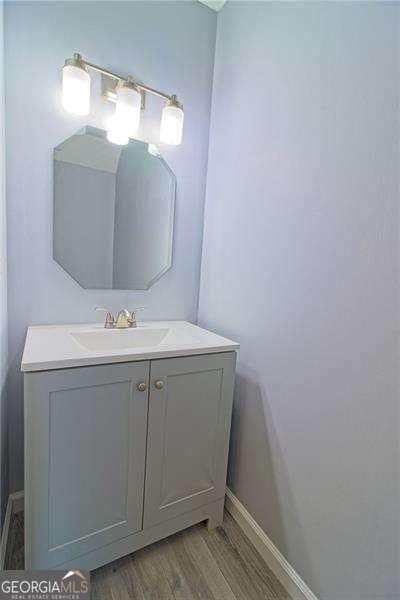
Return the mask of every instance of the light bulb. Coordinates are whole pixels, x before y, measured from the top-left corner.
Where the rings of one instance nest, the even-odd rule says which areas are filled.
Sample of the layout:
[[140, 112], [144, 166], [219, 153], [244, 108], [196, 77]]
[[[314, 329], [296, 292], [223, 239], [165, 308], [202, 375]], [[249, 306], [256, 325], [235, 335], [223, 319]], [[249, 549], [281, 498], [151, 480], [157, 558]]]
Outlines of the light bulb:
[[165, 143], [171, 145], [177, 145], [181, 144], [183, 127], [184, 115], [182, 107], [174, 95], [163, 108], [160, 132], [160, 140]]
[[116, 116], [123, 124], [124, 122], [129, 137], [134, 137], [138, 131], [140, 119], [141, 103], [141, 94], [138, 88], [134, 84], [127, 82], [120, 86], [117, 90]]
[[64, 109], [69, 112], [81, 116], [89, 114], [90, 108], [90, 76], [79, 54], [75, 54], [74, 58], [66, 60], [63, 68], [62, 91], [62, 104]]
[[107, 139], [112, 143], [118, 145], [127, 145], [129, 142], [129, 136], [124, 122], [119, 119], [115, 113], [109, 120], [107, 126]]

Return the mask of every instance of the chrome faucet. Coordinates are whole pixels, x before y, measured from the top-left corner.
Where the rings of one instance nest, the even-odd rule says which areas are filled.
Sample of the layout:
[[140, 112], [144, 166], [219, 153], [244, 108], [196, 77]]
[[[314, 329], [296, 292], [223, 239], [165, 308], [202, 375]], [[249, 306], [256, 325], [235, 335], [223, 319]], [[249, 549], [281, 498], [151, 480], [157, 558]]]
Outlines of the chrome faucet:
[[116, 318], [113, 315], [110, 310], [100, 307], [96, 307], [95, 310], [98, 311], [104, 311], [106, 315], [104, 327], [108, 329], [115, 328], [123, 329], [128, 328], [133, 328], [137, 327], [136, 311], [144, 310], [144, 307], [140, 307], [136, 308], [132, 311], [125, 309], [119, 311]]

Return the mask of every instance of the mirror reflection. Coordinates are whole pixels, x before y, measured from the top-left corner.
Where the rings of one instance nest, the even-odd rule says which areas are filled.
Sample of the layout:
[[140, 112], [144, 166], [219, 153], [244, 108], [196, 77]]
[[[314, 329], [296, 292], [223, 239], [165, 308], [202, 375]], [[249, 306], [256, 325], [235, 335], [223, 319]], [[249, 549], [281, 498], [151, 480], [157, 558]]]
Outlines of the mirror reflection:
[[148, 289], [171, 267], [176, 179], [170, 168], [154, 147], [148, 148], [148, 144], [137, 140], [131, 140], [127, 146], [118, 146], [108, 142], [104, 131], [86, 126], [82, 131], [61, 143], [54, 151], [54, 211], [53, 256], [57, 263], [85, 289]]

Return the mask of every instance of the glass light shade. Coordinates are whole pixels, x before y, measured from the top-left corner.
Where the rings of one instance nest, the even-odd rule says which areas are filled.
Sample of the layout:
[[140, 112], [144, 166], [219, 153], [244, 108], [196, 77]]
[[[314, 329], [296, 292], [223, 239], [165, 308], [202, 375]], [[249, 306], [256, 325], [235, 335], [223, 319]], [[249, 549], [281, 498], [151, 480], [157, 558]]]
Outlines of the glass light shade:
[[183, 110], [178, 106], [174, 104], [168, 104], [163, 108], [160, 132], [160, 140], [165, 143], [171, 145], [177, 145], [181, 144], [183, 127], [184, 115]]
[[117, 91], [116, 117], [122, 122], [124, 123], [129, 137], [134, 137], [138, 130], [140, 121], [141, 103], [141, 94], [137, 88], [126, 86], [122, 86]]
[[73, 65], [65, 65], [63, 68], [62, 93], [62, 104], [64, 109], [69, 112], [81, 116], [89, 114], [90, 108], [90, 76], [84, 68]]
[[107, 139], [112, 143], [118, 145], [127, 145], [129, 142], [129, 136], [124, 122], [115, 114], [114, 116], [109, 119], [107, 126]]

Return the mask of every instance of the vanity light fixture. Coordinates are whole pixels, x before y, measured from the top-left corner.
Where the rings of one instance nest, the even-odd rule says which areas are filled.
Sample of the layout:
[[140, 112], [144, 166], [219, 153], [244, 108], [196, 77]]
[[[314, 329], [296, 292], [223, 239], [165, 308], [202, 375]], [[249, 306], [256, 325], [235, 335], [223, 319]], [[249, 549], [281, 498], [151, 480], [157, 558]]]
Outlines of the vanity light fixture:
[[176, 96], [172, 96], [163, 109], [160, 132], [160, 138], [162, 142], [172, 145], [180, 145], [182, 137], [184, 114], [182, 105], [177, 100]]
[[118, 85], [116, 95], [116, 104], [115, 117], [125, 128], [129, 137], [134, 137], [138, 130], [140, 121], [141, 103], [142, 100], [140, 91], [136, 85], [131, 81], [127, 81]]
[[79, 54], [75, 54], [72, 59], [67, 59], [63, 68], [62, 99], [62, 103], [65, 110], [77, 115], [88, 115], [90, 108], [90, 76], [86, 67]]
[[129, 138], [133, 138], [136, 134], [139, 128], [142, 97], [140, 91], [134, 83], [129, 80], [117, 83], [116, 96], [116, 105], [114, 115], [109, 119], [107, 129], [107, 139], [111, 142], [118, 145], [127, 145], [129, 142]]
[[103, 96], [116, 104], [115, 112], [109, 121], [107, 129], [107, 137], [113, 144], [124, 145], [129, 142], [129, 138], [135, 136], [139, 127], [141, 110], [145, 108], [145, 97], [147, 93], [163, 98], [166, 103], [163, 109], [162, 114], [160, 133], [160, 140], [166, 144], [175, 145], [181, 144], [184, 118], [183, 107], [178, 101], [176, 95], [168, 95], [158, 90], [137, 82], [130, 76], [124, 77], [87, 61], [80, 54], [75, 53], [73, 58], [67, 59], [63, 68], [62, 105], [66, 111], [79, 115], [88, 115], [90, 110], [90, 80], [89, 69], [93, 70], [102, 74], [102, 88]]

